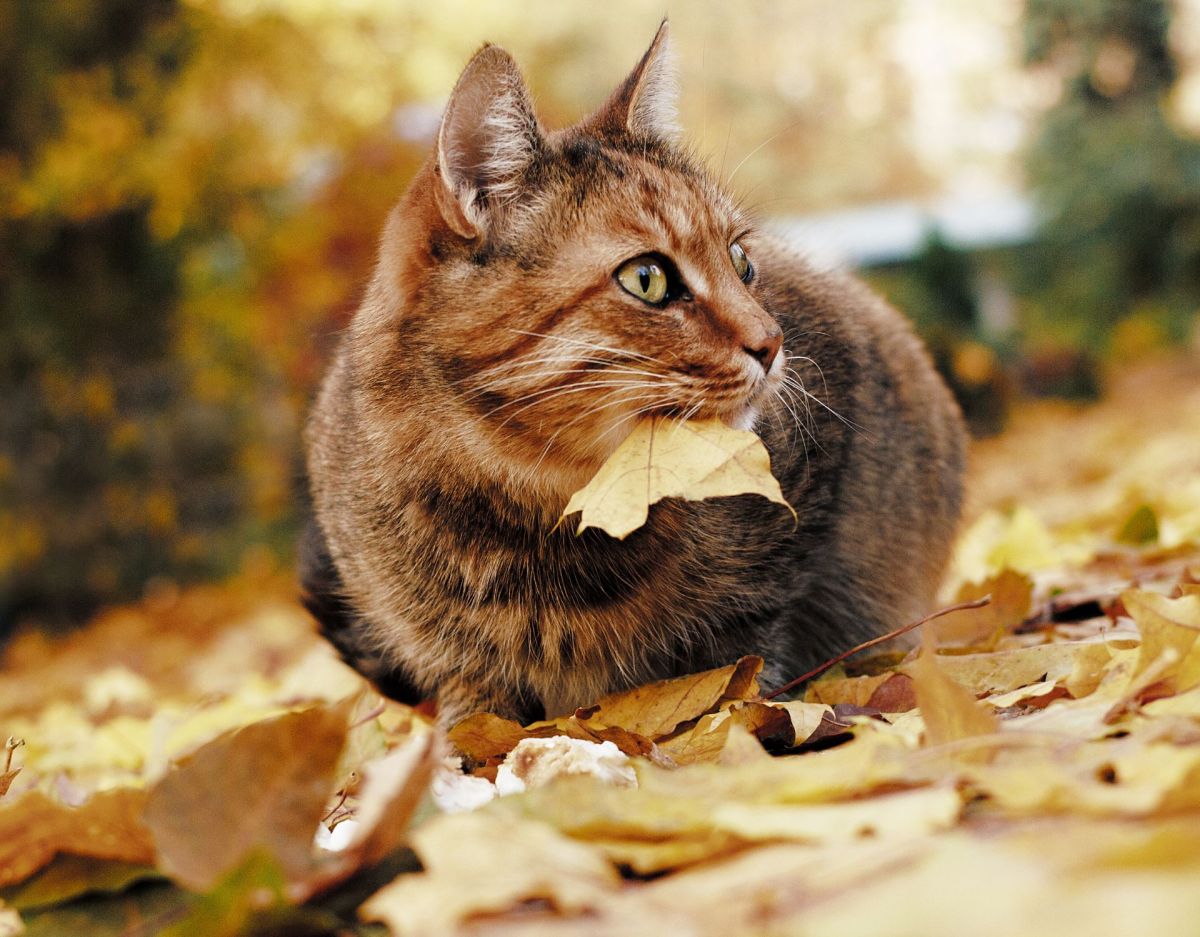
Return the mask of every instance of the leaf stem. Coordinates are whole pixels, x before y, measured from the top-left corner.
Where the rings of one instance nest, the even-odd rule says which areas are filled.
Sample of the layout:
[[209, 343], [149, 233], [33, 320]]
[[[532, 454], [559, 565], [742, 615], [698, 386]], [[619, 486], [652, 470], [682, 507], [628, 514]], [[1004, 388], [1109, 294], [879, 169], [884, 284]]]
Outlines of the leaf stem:
[[759, 698], [764, 701], [768, 701], [786, 693], [853, 655], [857, 653], [898, 637], [944, 615], [959, 611], [984, 607], [991, 602], [991, 594], [981, 598], [956, 604], [933, 612], [920, 619], [855, 646], [845, 651], [808, 672], [790, 681], [783, 686]]

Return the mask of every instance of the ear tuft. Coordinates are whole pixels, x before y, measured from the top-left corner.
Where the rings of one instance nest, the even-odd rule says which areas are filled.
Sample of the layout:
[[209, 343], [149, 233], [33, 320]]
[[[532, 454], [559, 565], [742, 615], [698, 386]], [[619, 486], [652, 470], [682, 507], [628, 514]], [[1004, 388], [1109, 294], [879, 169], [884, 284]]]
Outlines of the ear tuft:
[[527, 88], [514, 59], [497, 46], [485, 45], [471, 60], [455, 85], [444, 114], [437, 138], [437, 168], [442, 181], [439, 203], [446, 221], [458, 234], [470, 238], [480, 235], [503, 209], [520, 195], [523, 174], [542, 146], [542, 136]]
[[680, 134], [677, 112], [678, 86], [675, 62], [670, 43], [668, 21], [664, 19], [647, 51], [638, 64], [594, 116], [585, 122], [585, 126], [600, 132], [613, 132], [658, 138], [673, 143]]

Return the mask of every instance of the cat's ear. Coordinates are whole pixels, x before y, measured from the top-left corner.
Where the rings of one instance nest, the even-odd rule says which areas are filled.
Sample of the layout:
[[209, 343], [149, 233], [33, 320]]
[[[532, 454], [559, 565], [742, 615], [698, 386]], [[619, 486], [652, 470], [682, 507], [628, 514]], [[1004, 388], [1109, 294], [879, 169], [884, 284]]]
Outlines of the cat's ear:
[[502, 48], [487, 44], [470, 61], [455, 86], [445, 110], [437, 137], [438, 206], [448, 225], [459, 234], [470, 239], [482, 234], [500, 211], [520, 193], [523, 175], [542, 145], [542, 136], [527, 88], [515, 62]]
[[668, 21], [664, 19], [647, 51], [638, 64], [599, 110], [584, 125], [598, 132], [611, 132], [659, 138], [673, 143], [681, 133], [677, 118], [678, 85], [674, 58], [670, 43]]

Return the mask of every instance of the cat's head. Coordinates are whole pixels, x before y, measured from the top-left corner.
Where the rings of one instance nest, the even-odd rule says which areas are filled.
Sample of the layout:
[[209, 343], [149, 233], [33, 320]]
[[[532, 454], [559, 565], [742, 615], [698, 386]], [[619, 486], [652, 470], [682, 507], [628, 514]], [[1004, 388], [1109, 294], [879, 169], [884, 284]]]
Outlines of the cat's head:
[[467, 65], [446, 107], [433, 157], [413, 184], [388, 225], [376, 287], [405, 355], [417, 357], [424, 373], [463, 405], [487, 439], [547, 470], [552, 465], [592, 468], [618, 445], [639, 415], [716, 416], [737, 427], [751, 426], [767, 396], [776, 392], [783, 369], [780, 327], [758, 301], [754, 227], [734, 202], [675, 145], [674, 88], [665, 21], [642, 60], [596, 113], [574, 127], [550, 133], [541, 127], [516, 64], [501, 48], [486, 45]]

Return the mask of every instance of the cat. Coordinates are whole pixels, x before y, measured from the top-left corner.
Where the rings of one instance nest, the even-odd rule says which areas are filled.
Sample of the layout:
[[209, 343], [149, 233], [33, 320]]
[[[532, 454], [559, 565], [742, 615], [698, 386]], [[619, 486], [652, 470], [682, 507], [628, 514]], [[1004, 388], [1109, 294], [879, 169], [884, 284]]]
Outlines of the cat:
[[[960, 413], [907, 321], [859, 282], [841, 273], [820, 272], [767, 233], [675, 142], [674, 85], [665, 21], [641, 61], [596, 113], [572, 128], [548, 132], [540, 125], [518, 67], [504, 50], [487, 44], [470, 61], [450, 96], [433, 151], [387, 220], [374, 276], [324, 379], [306, 430], [313, 517], [301, 545], [304, 598], [330, 641], [387, 695], [411, 703], [434, 696], [444, 725], [480, 709], [525, 722], [569, 712], [617, 689], [761, 655], [768, 687], [929, 609], [958, 522], [965, 438]], [[749, 495], [695, 502], [669, 499], [652, 506], [647, 524], [623, 540], [557, 522], [572, 492], [583, 486], [639, 417], [649, 415], [716, 417], [760, 433], [797, 520], [780, 505]]]

